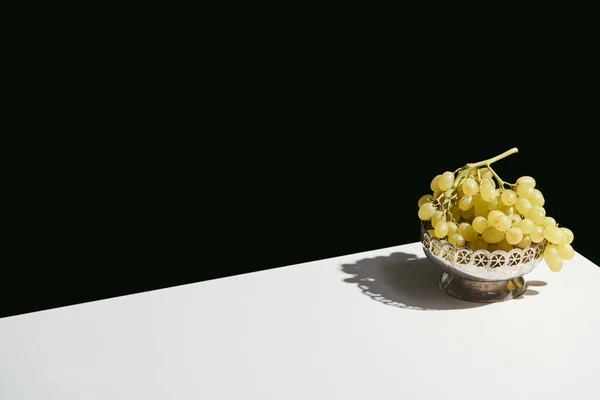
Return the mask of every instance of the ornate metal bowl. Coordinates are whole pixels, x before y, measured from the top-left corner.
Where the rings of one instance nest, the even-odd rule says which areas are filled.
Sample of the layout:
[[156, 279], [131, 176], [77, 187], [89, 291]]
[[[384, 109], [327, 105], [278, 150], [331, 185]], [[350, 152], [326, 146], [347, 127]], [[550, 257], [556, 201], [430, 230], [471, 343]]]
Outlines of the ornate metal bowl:
[[532, 271], [543, 258], [543, 252], [547, 244], [546, 240], [529, 246], [524, 249], [514, 249], [509, 252], [498, 250], [491, 252], [484, 250], [478, 250], [474, 251], [466, 247], [457, 248], [448, 242], [443, 242], [436, 238], [431, 237], [423, 223], [421, 229], [421, 240], [424, 252], [428, 259], [444, 272], [439, 283], [440, 288], [449, 295], [463, 300], [479, 302], [492, 302], [508, 300], [519, 296], [528, 288], [523, 276]]

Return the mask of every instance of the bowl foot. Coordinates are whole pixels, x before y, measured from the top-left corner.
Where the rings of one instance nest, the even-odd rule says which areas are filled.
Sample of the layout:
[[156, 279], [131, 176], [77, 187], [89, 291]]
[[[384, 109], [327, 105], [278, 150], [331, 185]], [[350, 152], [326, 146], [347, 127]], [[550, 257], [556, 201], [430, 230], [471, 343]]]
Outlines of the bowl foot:
[[444, 273], [441, 278], [439, 284], [440, 289], [452, 297], [467, 301], [486, 303], [497, 302], [509, 300], [517, 297], [523, 294], [527, 290], [527, 285], [522, 277], [515, 278], [510, 280], [496, 281], [476, 281], [460, 278]]

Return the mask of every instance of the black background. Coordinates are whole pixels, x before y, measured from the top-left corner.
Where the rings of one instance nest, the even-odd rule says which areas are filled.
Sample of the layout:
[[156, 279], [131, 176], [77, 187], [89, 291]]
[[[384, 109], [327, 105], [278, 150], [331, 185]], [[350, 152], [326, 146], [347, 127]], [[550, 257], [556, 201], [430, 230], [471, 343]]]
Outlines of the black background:
[[164, 92], [150, 100], [123, 101], [127, 109], [114, 106], [123, 89], [98, 102], [100, 108], [80, 107], [76, 113], [54, 115], [52, 125], [60, 126], [77, 114], [80, 137], [56, 135], [46, 140], [53, 151], [42, 168], [33, 168], [27, 174], [36, 196], [29, 200], [25, 224], [14, 236], [19, 255], [14, 265], [4, 268], [0, 316], [8, 316], [151, 290], [418, 241], [417, 199], [429, 190], [430, 180], [437, 174], [518, 147], [520, 152], [495, 164], [495, 170], [508, 182], [522, 175], [533, 175], [545, 196], [547, 213], [575, 232], [574, 248], [596, 264], [600, 264], [590, 231], [596, 202], [598, 152], [593, 140], [598, 131], [597, 112], [588, 99], [590, 84], [571, 72], [537, 70], [537, 74], [452, 75], [445, 69], [412, 67], [401, 71], [396, 64], [367, 70], [338, 68], [308, 70], [298, 66], [273, 72], [232, 75], [214, 91], [193, 96], [177, 94], [175, 104], [166, 102]]

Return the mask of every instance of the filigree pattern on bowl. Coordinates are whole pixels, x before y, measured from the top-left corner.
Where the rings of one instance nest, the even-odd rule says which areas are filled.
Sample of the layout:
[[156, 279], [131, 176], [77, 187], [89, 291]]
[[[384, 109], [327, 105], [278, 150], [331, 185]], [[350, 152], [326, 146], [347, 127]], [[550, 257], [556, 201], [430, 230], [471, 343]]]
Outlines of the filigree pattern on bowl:
[[543, 258], [543, 252], [546, 246], [546, 240], [539, 243], [534, 243], [524, 249], [515, 248], [509, 252], [498, 250], [491, 252], [484, 250], [478, 250], [474, 251], [466, 247], [457, 248], [448, 242], [432, 237], [422, 223], [421, 228], [421, 240], [424, 252], [428, 259], [448, 274], [465, 279], [479, 281], [497, 281], [508, 280], [522, 276], [532, 271]]

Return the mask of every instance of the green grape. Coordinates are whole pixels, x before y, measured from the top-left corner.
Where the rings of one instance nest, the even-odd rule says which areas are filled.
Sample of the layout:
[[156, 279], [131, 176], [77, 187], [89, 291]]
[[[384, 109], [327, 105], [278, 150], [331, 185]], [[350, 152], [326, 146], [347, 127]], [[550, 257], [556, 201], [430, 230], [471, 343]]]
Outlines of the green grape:
[[505, 215], [503, 215], [493, 224], [492, 224], [496, 229], [502, 232], [506, 232], [509, 228], [511, 228], [512, 223], [509, 217]]
[[513, 246], [505, 239], [503, 240], [497, 244], [497, 248], [498, 250], [502, 250], [506, 252], [510, 252], [513, 248]]
[[506, 206], [503, 201], [501, 196], [501, 192], [499, 189], [495, 189], [496, 193], [497, 209], [501, 210], [502, 209]]
[[560, 229], [567, 235], [568, 241], [567, 239], [567, 244], [571, 244], [572, 243], [574, 239], [574, 235], [572, 231], [569, 229], [565, 227], [561, 227]]
[[516, 246], [522, 249], [524, 249], [531, 245], [532, 241], [529, 235], [525, 235], [521, 241]]
[[482, 177], [480, 185], [480, 187], [484, 185], [488, 185], [495, 189], [496, 188], [496, 184], [494, 178], [493, 180], [493, 175], [489, 174], [491, 175]]
[[470, 242], [477, 236], [477, 233], [470, 223], [462, 223], [458, 225], [457, 233], [459, 234], [463, 237], [465, 241]]
[[568, 234], [556, 226], [549, 226], [544, 229], [545, 236], [552, 244], [559, 245], [568, 244]]
[[448, 233], [448, 226], [447, 222], [443, 221], [441, 221], [436, 224], [435, 229], [435, 233], [438, 238], [444, 238]]
[[529, 235], [533, 243], [539, 243], [543, 241], [545, 237], [544, 228], [541, 226], [536, 225], [530, 233]]
[[443, 173], [439, 179], [438, 183], [440, 190], [445, 191], [451, 188], [453, 184], [454, 180], [454, 175], [451, 171], [447, 171]]
[[487, 218], [489, 224], [493, 225], [502, 217], [506, 215], [501, 211], [499, 210], [493, 210], [488, 213]]
[[446, 217], [442, 211], [435, 211], [431, 218], [431, 223], [433, 228], [435, 229], [438, 223], [443, 221], [444, 222], [446, 221]]
[[516, 226], [522, 219], [521, 218], [518, 214], [514, 214], [509, 216], [510, 220], [511, 218], [512, 226]]
[[511, 215], [515, 214], [515, 208], [512, 206], [504, 206], [502, 209], [503, 213], [507, 215], [507, 216], [511, 216]]
[[480, 193], [483, 199], [484, 200], [488, 202], [490, 201], [496, 197], [496, 193], [494, 188], [490, 185], [485, 184], [487, 185], [482, 185], [480, 188]]
[[543, 227], [552, 226], [556, 226], [556, 220], [552, 217], [550, 217], [546, 216], [544, 222]]
[[470, 222], [471, 221], [474, 219], [474, 208], [470, 208], [470, 209], [465, 211], [461, 211], [461, 217], [465, 220]]
[[532, 206], [530, 202], [525, 198], [518, 198], [515, 204], [515, 207], [518, 212], [523, 215], [527, 215], [527, 213], [531, 210]]
[[535, 223], [528, 219], [526, 218], [522, 220], [515, 226], [518, 227], [523, 233], [524, 234], [529, 234], [533, 231], [535, 227]]
[[540, 190], [536, 189], [535, 188], [533, 192], [529, 198], [528, 198], [532, 205], [537, 205], [542, 206], [545, 204], [545, 200], [543, 195]]
[[431, 203], [424, 203], [420, 208], [418, 212], [418, 215], [421, 220], [430, 220], [436, 211], [435, 206]]
[[465, 196], [465, 194], [462, 188], [462, 185], [458, 186], [456, 190], [457, 190], [457, 193], [459, 198]]
[[[434, 192], [442, 191], [439, 185], [439, 181], [442, 175], [441, 174], [437, 174], [432, 180], [430, 184], [430, 187], [433, 193]], [[437, 198], [438, 197], [434, 195], [434, 197], [435, 197]]]
[[512, 190], [508, 189], [503, 191], [501, 196], [503, 201], [505, 205], [510, 206], [514, 205], [515, 204], [517, 199], [517, 194]]
[[428, 232], [430, 236], [435, 238], [436, 237], [437, 237], [435, 233], [435, 230], [433, 229], [429, 229]]
[[521, 176], [517, 181], [516, 183], [520, 185], [532, 187], [532, 188], [535, 187], [536, 183], [535, 179], [533, 177], [527, 176]]
[[461, 214], [461, 210], [456, 206], [454, 205], [450, 207], [450, 212], [451, 216], [454, 221], [455, 222], [459, 222]]
[[550, 268], [553, 272], [557, 272], [561, 270], [563, 265], [563, 261], [560, 256], [557, 247], [553, 245], [549, 245], [545, 248], [543, 257], [546, 262]]
[[488, 206], [489, 210], [501, 210], [503, 207], [504, 206], [498, 194], [496, 189], [496, 194], [494, 198], [488, 202]]
[[533, 208], [527, 213], [526, 217], [533, 222], [538, 225], [543, 225], [545, 221], [545, 212], [541, 211], [544, 209], [542, 207], [542, 210], [534, 208]]
[[488, 244], [482, 237], [478, 236], [471, 242], [469, 247], [474, 251], [477, 250], [487, 250], [488, 246]]
[[574, 251], [573, 247], [569, 244], [568, 243], [563, 245], [557, 246], [558, 253], [561, 259], [564, 260], [571, 260], [574, 256]]
[[534, 192], [534, 188], [530, 186], [522, 185], [518, 185], [517, 188], [517, 192], [520, 197], [527, 198], [531, 196]]
[[447, 235], [449, 236], [454, 233], [455, 233], [458, 227], [456, 223], [452, 222], [447, 222], [448, 230]]
[[522, 241], [524, 235], [521, 229], [517, 228], [518, 227], [514, 227], [509, 229], [505, 232], [506, 240], [510, 245], [516, 245]]
[[476, 195], [479, 189], [479, 186], [475, 179], [471, 178], [466, 178], [462, 185], [462, 189], [465, 195], [473, 196]]
[[488, 210], [488, 202], [486, 201], [482, 198], [480, 192], [473, 197], [474, 206], [476, 209], [477, 210]]
[[418, 204], [419, 208], [424, 204], [428, 202], [432, 202], [435, 200], [432, 195], [426, 194], [427, 195], [423, 195], [418, 201]]
[[458, 233], [454, 233], [448, 237], [448, 241], [456, 247], [461, 247], [465, 245], [465, 240], [462, 235], [461, 235]]
[[489, 210], [487, 209], [479, 210], [475, 208], [474, 216], [477, 217], [487, 217], [487, 215], [489, 212]]
[[477, 233], [482, 233], [489, 225], [489, 223], [487, 219], [482, 216], [476, 216], [474, 220], [472, 221], [472, 225], [474, 229]]
[[473, 203], [473, 196], [469, 195], [461, 198], [458, 205], [461, 211], [466, 211], [472, 208], [474, 204]]
[[546, 211], [544, 207], [536, 205], [532, 205], [532, 210], [537, 210], [541, 212], [545, 217], [546, 215]]
[[437, 199], [444, 193], [441, 191], [435, 191], [433, 192], [433, 196], [436, 200]]
[[485, 241], [489, 243], [498, 243], [504, 239], [505, 238], [505, 234], [494, 227], [492, 226], [487, 227], [482, 233], [482, 236]]

